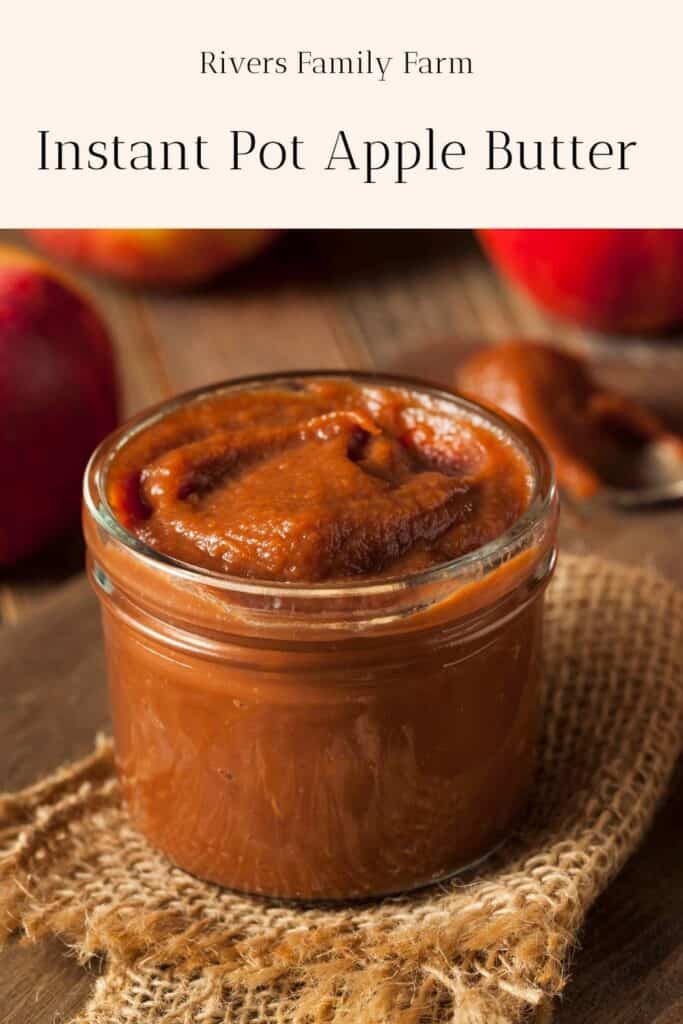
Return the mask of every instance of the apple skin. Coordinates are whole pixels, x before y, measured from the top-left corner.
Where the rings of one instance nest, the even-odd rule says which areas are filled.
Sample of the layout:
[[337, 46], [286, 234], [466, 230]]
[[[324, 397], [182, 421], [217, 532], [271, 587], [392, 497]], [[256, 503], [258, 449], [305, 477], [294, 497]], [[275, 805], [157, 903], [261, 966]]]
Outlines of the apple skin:
[[115, 369], [109, 335], [97, 313], [72, 285], [43, 262], [20, 251], [0, 245], [0, 503], [0, 567], [12, 565], [78, 521], [83, 470], [94, 447], [116, 426], [118, 407]]
[[477, 232], [484, 248], [497, 268], [512, 281], [522, 286], [539, 305], [558, 316], [608, 332], [623, 333], [662, 331], [683, 323], [683, 230], [607, 229], [483, 229]]
[[134, 284], [170, 287], [198, 285], [249, 259], [265, 248], [279, 232], [269, 230], [149, 229], [37, 229], [26, 232], [40, 248], [54, 256], [88, 269]]

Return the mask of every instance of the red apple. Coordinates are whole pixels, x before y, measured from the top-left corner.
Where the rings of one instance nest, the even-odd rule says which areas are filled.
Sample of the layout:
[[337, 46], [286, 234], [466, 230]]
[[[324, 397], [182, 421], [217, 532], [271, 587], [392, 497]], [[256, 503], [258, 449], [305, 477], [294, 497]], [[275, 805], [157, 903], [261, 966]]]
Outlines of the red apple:
[[533, 299], [550, 312], [606, 331], [625, 332], [665, 330], [683, 322], [683, 230], [640, 230], [488, 229], [477, 232], [484, 246], [496, 266], [513, 281], [524, 287]]
[[116, 424], [117, 408], [115, 375], [110, 338], [96, 311], [72, 285], [43, 262], [19, 250], [2, 245], [0, 249], [0, 491], [0, 566], [9, 566], [78, 521], [82, 474], [91, 451]]
[[138, 229], [41, 229], [27, 232], [39, 246], [53, 255], [84, 267], [134, 284], [170, 286], [195, 285], [211, 278], [250, 258], [268, 245], [277, 232], [268, 230]]

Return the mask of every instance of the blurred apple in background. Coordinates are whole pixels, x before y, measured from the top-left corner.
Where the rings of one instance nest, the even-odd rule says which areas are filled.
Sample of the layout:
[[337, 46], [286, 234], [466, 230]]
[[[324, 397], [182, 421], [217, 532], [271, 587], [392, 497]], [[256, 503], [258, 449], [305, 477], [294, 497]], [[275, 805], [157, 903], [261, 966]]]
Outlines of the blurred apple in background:
[[94, 447], [115, 426], [117, 418], [117, 392], [112, 350], [107, 330], [95, 310], [68, 281], [42, 261], [18, 249], [0, 245], [0, 566], [9, 566], [78, 521], [83, 470]]
[[477, 232], [485, 249], [496, 266], [514, 282], [520, 284], [539, 305], [550, 312], [602, 330], [615, 332], [660, 331], [679, 325], [683, 320], [683, 230], [652, 230], [488, 229]]
[[265, 248], [279, 232], [266, 230], [143, 229], [38, 229], [27, 232], [37, 245], [50, 254], [91, 270], [135, 284], [165, 286], [189, 286], [204, 282], [249, 259]]

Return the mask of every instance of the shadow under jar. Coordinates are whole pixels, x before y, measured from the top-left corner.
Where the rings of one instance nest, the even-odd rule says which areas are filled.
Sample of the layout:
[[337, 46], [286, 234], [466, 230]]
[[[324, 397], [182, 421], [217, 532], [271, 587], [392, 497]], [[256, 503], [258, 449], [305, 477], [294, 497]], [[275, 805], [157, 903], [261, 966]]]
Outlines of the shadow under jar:
[[[557, 502], [548, 459], [525, 427], [450, 393], [408, 380], [370, 375], [317, 373], [251, 378], [194, 392], [140, 415], [106, 440], [93, 456], [85, 478], [84, 520], [91, 580], [101, 603], [118, 768], [131, 819], [149, 840], [179, 866], [200, 877], [248, 893], [303, 900], [338, 900], [398, 893], [448, 877], [491, 851], [510, 832], [528, 799], [533, 776], [538, 723], [544, 590], [554, 566]], [[502, 447], [522, 468], [525, 506], [501, 534], [477, 544], [484, 526], [468, 526], [470, 549], [447, 561], [427, 565], [419, 544], [384, 571], [311, 581], [229, 574], [173, 556], [150, 544], [143, 528], [136, 533], [112, 496], [111, 482], [135, 445], [159, 435], [153, 455], [163, 457], [171, 438], [191, 445], [208, 430], [202, 410], [237, 397], [239, 405], [281, 394], [283, 407], [316, 389], [345, 389], [374, 409], [380, 395], [401, 405], [401, 423], [424, 440], [425, 424], [442, 424], [441, 440], [466, 437], [451, 465], [447, 451], [422, 450], [425, 489], [434, 463], [451, 478], [485, 480], [493, 471], [483, 439]], [[140, 500], [141, 476], [133, 474], [123, 488], [134, 505]], [[209, 487], [220, 477], [213, 462], [202, 478]], [[357, 460], [358, 433], [351, 433], [347, 457]], [[477, 487], [460, 504], [466, 512], [477, 505]], [[187, 487], [177, 486], [173, 501], [189, 500]], [[325, 422], [321, 444], [333, 433], [334, 417]], [[297, 447], [286, 444], [282, 473]], [[305, 552], [307, 534], [290, 549]], [[407, 527], [403, 518], [396, 528], [405, 541]], [[467, 456], [469, 431], [478, 442]]]

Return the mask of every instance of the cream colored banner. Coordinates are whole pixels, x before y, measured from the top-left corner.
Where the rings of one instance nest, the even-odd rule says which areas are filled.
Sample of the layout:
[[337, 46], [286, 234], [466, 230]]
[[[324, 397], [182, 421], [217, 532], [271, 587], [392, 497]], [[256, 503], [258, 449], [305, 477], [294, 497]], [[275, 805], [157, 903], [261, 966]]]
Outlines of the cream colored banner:
[[59, 0], [27, 0], [4, 8], [0, 53], [1, 82], [0, 226], [270, 226], [274, 227], [683, 226], [680, 6], [673, 2], [494, 0], [404, 3], [369, 0], [333, 4], [301, 0], [237, 3], [164, 0]]

